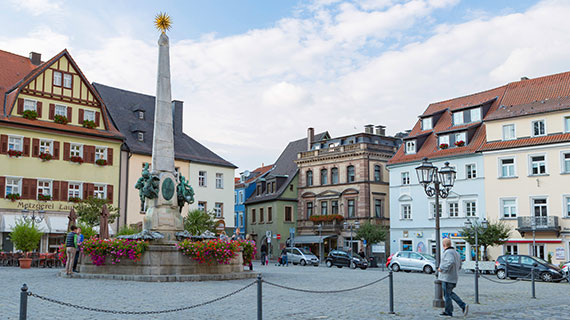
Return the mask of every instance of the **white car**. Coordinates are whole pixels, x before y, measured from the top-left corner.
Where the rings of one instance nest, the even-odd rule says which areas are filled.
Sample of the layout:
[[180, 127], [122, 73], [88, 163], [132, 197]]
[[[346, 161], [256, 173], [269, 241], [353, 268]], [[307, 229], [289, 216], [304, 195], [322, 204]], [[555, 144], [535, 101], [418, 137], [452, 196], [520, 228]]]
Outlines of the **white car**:
[[564, 276], [569, 283], [570, 281], [570, 261], [568, 261], [561, 267]]
[[435, 271], [435, 259], [433, 256], [423, 253], [403, 251], [399, 251], [392, 255], [388, 259], [388, 267], [392, 269], [395, 273], [401, 270], [408, 271], [421, 271], [425, 273], [430, 274]]
[[302, 248], [295, 248], [289, 247], [291, 248], [287, 248], [287, 258], [289, 263], [293, 263], [294, 265], [299, 264], [303, 266], [307, 265], [307, 264], [315, 266], [319, 266], [319, 259], [310, 251], [306, 249]]

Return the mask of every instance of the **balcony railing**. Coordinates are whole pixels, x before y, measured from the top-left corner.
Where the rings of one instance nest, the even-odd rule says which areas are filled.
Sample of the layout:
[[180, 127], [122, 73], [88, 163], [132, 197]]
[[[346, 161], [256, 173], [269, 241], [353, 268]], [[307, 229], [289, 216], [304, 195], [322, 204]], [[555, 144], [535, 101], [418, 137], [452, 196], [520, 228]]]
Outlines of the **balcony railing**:
[[525, 232], [533, 232], [533, 219], [534, 221], [534, 230], [537, 232], [560, 232], [560, 228], [559, 224], [558, 217], [554, 216], [549, 216], [545, 217], [518, 217], [518, 226], [517, 230], [524, 236]]
[[392, 146], [379, 145], [368, 143], [356, 143], [358, 144], [353, 144], [313, 150], [298, 153], [298, 159], [303, 159], [325, 155], [331, 155], [346, 152], [361, 150], [378, 151], [382, 151], [395, 152], [395, 148], [391, 147]]

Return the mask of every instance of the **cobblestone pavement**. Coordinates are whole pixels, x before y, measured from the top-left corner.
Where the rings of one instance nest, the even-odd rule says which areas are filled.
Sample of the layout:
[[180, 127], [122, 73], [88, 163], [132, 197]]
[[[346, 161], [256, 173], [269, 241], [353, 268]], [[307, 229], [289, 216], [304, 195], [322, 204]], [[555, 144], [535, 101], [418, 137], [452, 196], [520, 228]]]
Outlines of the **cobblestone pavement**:
[[[70, 303], [97, 308], [130, 311], [161, 310], [193, 305], [219, 297], [250, 284], [254, 280], [244, 280], [209, 282], [153, 283], [84, 279], [57, 278], [58, 269], [35, 269], [23, 270], [11, 267], [0, 267], [0, 319], [18, 319], [20, 288], [24, 282], [29, 286], [31, 292]], [[431, 307], [434, 288], [432, 275], [399, 272], [394, 274], [395, 304], [396, 315], [389, 315], [387, 280], [356, 291], [331, 294], [319, 294], [290, 291], [263, 284], [263, 309], [264, 319], [434, 319], [442, 311]], [[512, 284], [498, 284], [484, 279], [480, 280], [480, 305], [474, 305], [473, 274], [461, 275], [456, 293], [471, 305], [469, 319], [569, 319], [570, 307], [568, 303], [570, 288], [569, 283], [536, 283], [536, 300], [531, 299], [531, 285], [529, 281], [523, 281]], [[29, 297], [28, 319], [252, 319], [256, 319], [256, 287], [253, 286], [224, 300], [190, 310], [160, 315], [116, 315], [73, 309]], [[263, 266], [256, 262], [255, 267], [267, 281], [297, 288], [323, 290], [334, 290], [354, 287], [380, 279], [389, 273], [378, 269], [356, 270], [334, 268], [291, 266], [287, 267]], [[463, 317], [455, 305], [455, 317]], [[488, 275], [492, 279], [496, 280], [495, 276]]]

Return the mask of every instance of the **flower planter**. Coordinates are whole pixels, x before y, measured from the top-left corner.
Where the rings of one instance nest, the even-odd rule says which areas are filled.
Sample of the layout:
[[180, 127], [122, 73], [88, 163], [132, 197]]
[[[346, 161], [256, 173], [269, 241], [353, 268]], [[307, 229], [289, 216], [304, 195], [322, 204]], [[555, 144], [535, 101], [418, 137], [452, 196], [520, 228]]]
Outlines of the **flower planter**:
[[84, 162], [83, 158], [78, 156], [71, 156], [70, 159], [70, 161], [74, 163], [81, 164]]
[[103, 159], [99, 159], [94, 162], [99, 166], [106, 166], [107, 164], [107, 160]]
[[22, 151], [10, 150], [8, 152], [9, 157], [19, 158], [20, 157], [24, 154], [23, 153]]
[[439, 145], [439, 148], [442, 149], [446, 149], [450, 146], [448, 144], [444, 143], [443, 143]]
[[90, 129], [94, 129], [96, 126], [95, 122], [90, 120], [84, 120], [83, 125], [82, 123], [83, 127]]
[[456, 141], [455, 144], [455, 146], [460, 147], [464, 146], [465, 144], [465, 142], [461, 140], [460, 141]]
[[30, 258], [20, 258], [19, 260], [20, 268], [23, 269], [29, 269], [31, 267], [32, 259]]
[[14, 194], [8, 194], [7, 193], [6, 198], [11, 200], [12, 202], [16, 202], [14, 201], [21, 199], [20, 194], [16, 193]]
[[60, 124], [66, 125], [69, 121], [68, 121], [67, 117], [59, 115], [55, 115], [54, 118], [54, 122]]
[[42, 153], [44, 152], [40, 153], [39, 157], [43, 162], [52, 160], [53, 156], [49, 153]]

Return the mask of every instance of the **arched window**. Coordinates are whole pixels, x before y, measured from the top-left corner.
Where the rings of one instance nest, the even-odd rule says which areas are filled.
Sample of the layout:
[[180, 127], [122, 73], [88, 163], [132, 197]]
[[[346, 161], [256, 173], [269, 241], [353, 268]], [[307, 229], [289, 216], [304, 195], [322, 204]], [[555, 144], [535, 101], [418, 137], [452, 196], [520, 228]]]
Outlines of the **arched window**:
[[325, 185], [328, 184], [328, 170], [326, 169], [321, 169], [320, 173], [321, 173], [320, 177], [321, 185]]
[[311, 170], [308, 170], [306, 173], [306, 185], [308, 186], [312, 186], [313, 184], [313, 174]]
[[333, 184], [337, 184], [339, 183], [338, 168], [337, 169], [336, 167], [331, 169], [331, 183]]
[[348, 183], [356, 181], [355, 180], [355, 171], [354, 166], [351, 165], [347, 167], [347, 181]]
[[381, 166], [379, 165], [375, 165], [374, 168], [374, 181], [376, 182], [380, 182], [382, 177], [381, 174]]

